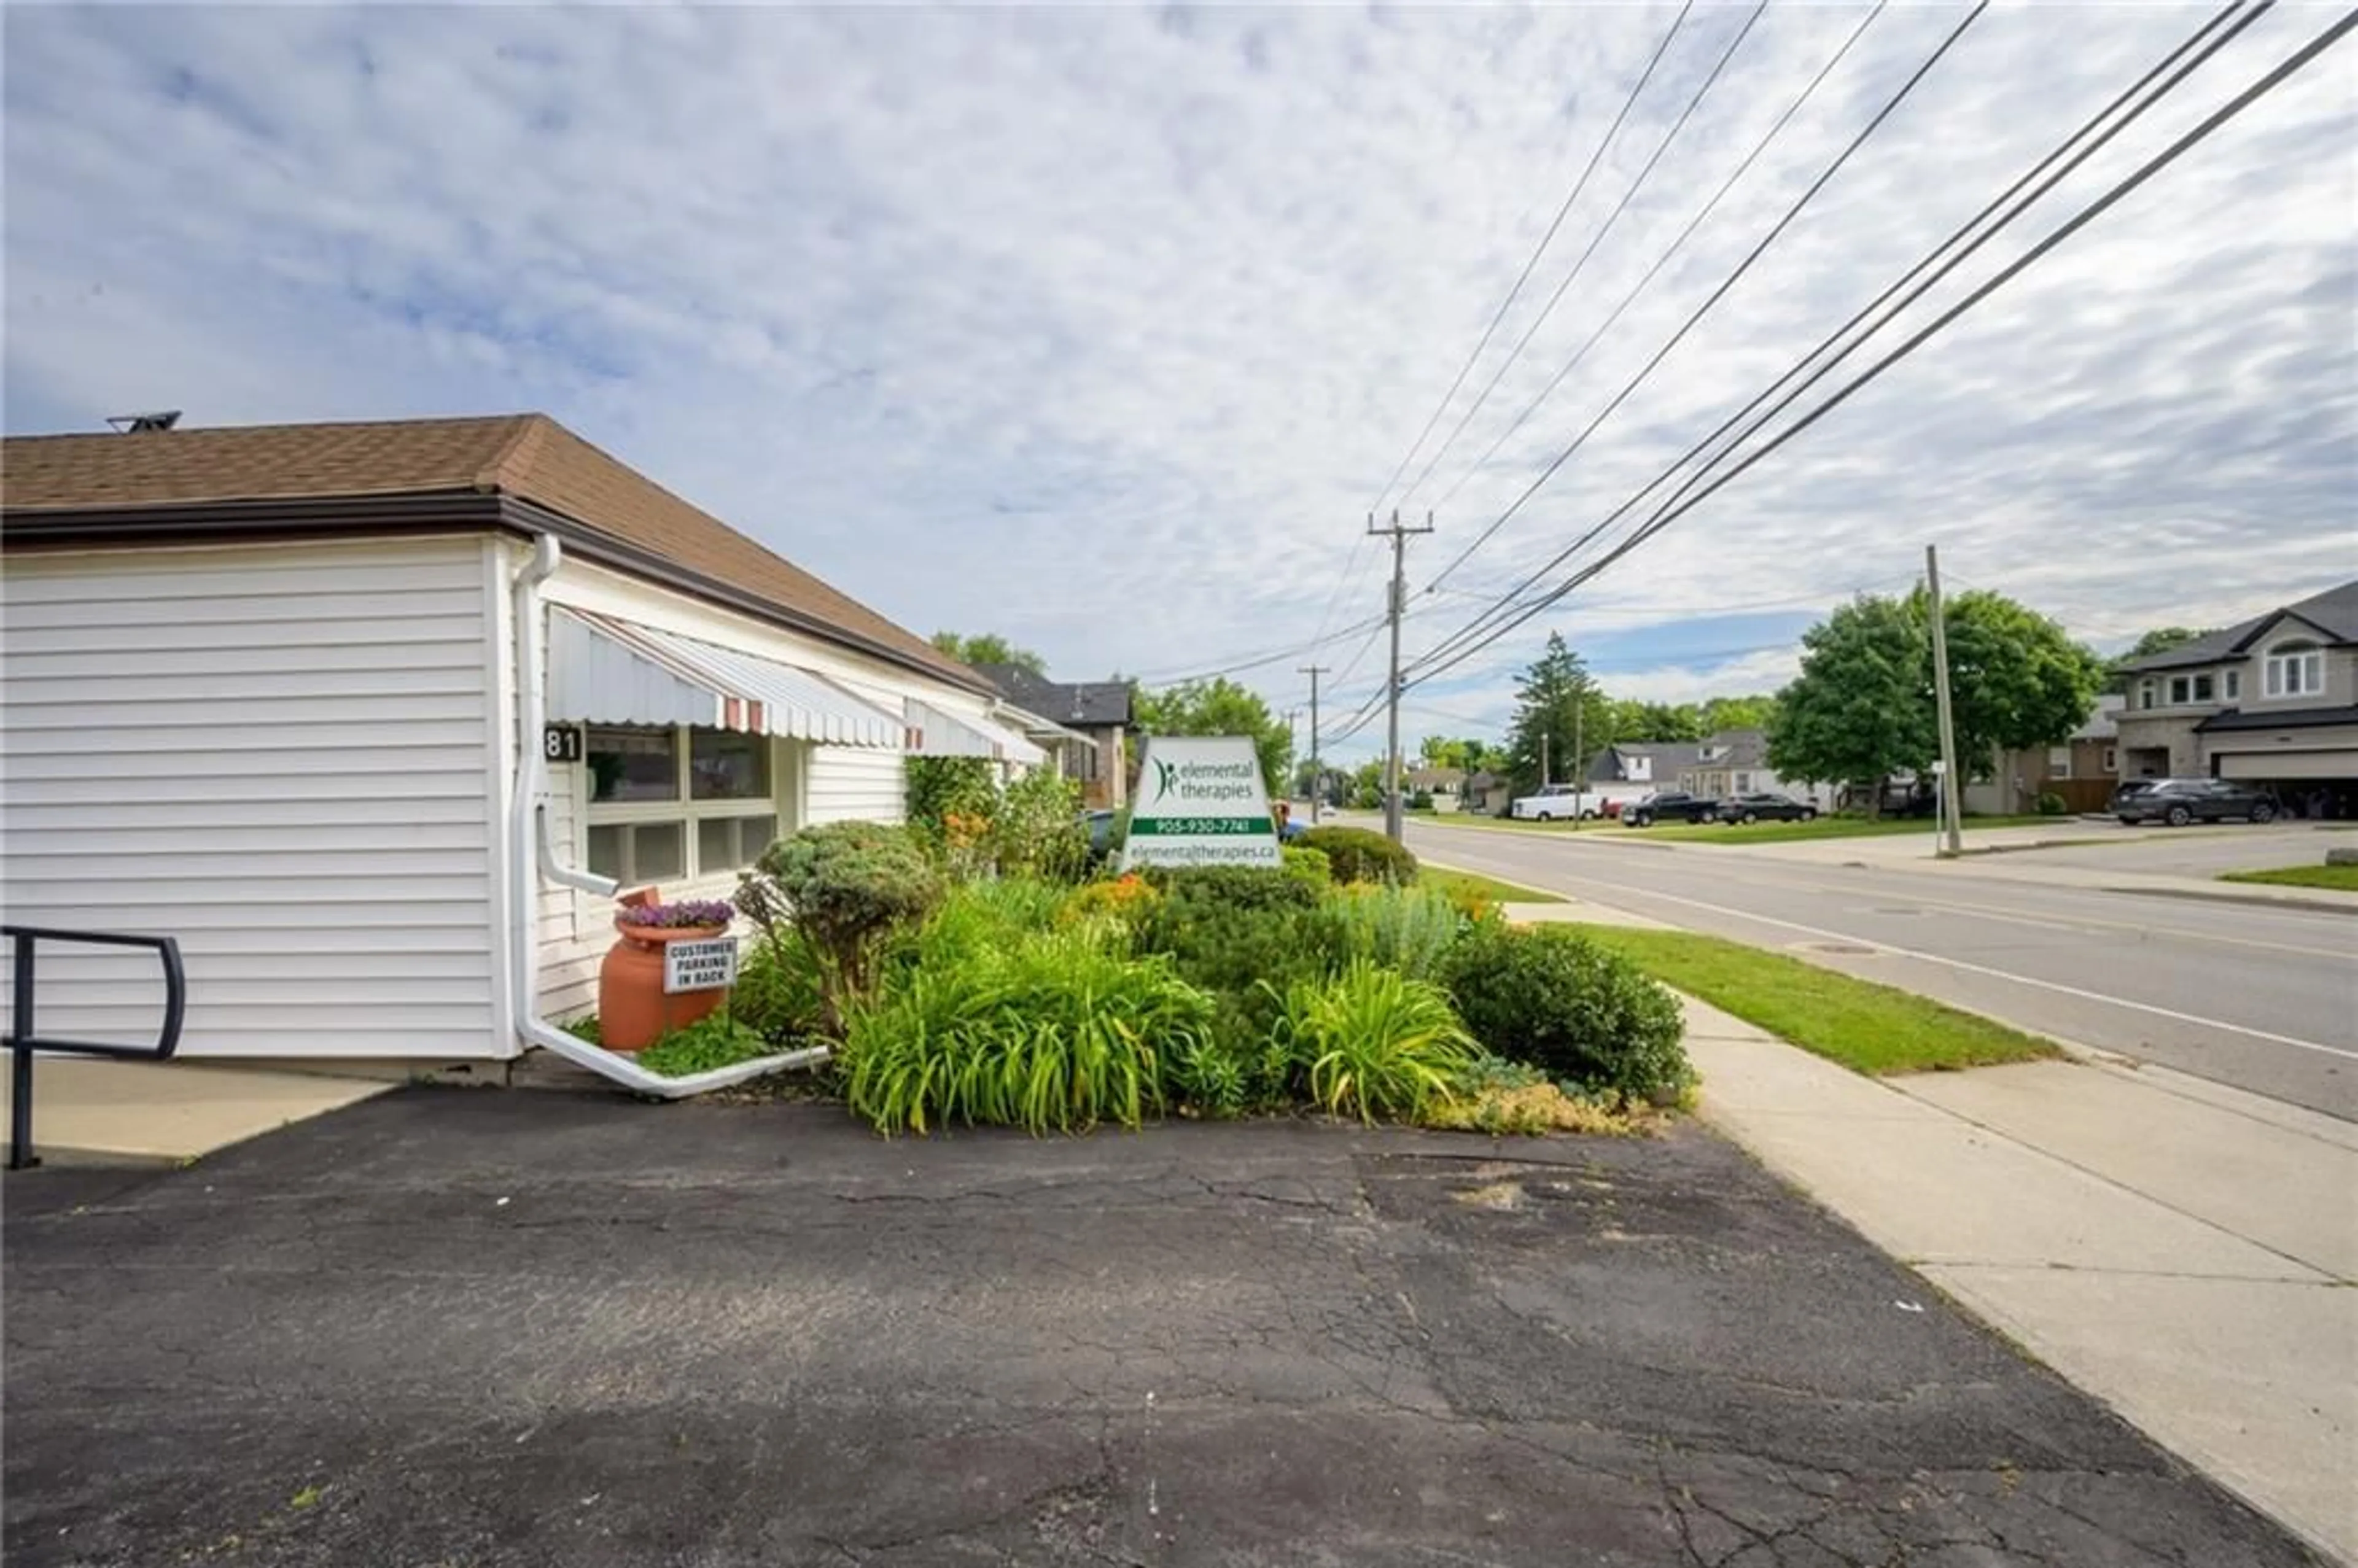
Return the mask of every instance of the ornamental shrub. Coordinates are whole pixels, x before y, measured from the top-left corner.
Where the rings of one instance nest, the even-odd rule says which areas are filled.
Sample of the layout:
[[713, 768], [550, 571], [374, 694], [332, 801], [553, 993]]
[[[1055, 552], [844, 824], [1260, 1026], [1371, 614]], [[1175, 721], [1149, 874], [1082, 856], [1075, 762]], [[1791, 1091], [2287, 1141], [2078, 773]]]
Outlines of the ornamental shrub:
[[1363, 828], [1342, 827], [1318, 827], [1302, 833], [1293, 842], [1300, 847], [1319, 849], [1328, 857], [1333, 881], [1342, 883], [1370, 881], [1409, 882], [1416, 876], [1417, 863], [1412, 854], [1380, 833]]
[[1437, 889], [1362, 883], [1337, 890], [1321, 910], [1332, 935], [1331, 947], [1343, 961], [1360, 960], [1392, 968], [1418, 979], [1437, 979], [1446, 954], [1469, 923], [1449, 894]]
[[993, 784], [993, 762], [982, 757], [909, 757], [904, 761], [905, 812], [909, 825], [930, 842], [938, 842], [951, 816], [987, 820], [996, 805], [998, 792]]
[[1009, 784], [1000, 795], [984, 840], [990, 859], [1001, 876], [1034, 876], [1066, 883], [1077, 881], [1086, 871], [1089, 855], [1088, 831], [1080, 815], [1081, 786], [1044, 768], [1033, 768]]
[[1134, 872], [1086, 883], [1065, 896], [1057, 919], [1068, 923], [1114, 917], [1133, 927], [1144, 919], [1163, 894], [1142, 876]]
[[951, 1122], [1022, 1126], [1033, 1133], [1084, 1130], [1106, 1119], [1133, 1128], [1165, 1106], [1164, 1064], [1200, 1044], [1213, 1012], [1213, 1000], [1177, 978], [1166, 960], [1131, 958], [1106, 940], [1103, 928], [1076, 927], [1033, 935], [949, 962], [922, 966], [898, 978], [883, 1000], [854, 1007], [842, 1054], [844, 1088], [849, 1107], [887, 1134]]
[[1472, 1035], [1489, 1052], [1532, 1065], [1591, 1092], [1612, 1092], [1635, 1099], [1673, 1099], [1692, 1085], [1694, 1076], [1681, 1043], [1682, 1022], [1675, 999], [1629, 960], [1562, 927], [1515, 928], [1498, 923], [1477, 925], [1452, 948], [1444, 968], [1446, 987]]
[[806, 937], [789, 926], [773, 935], [765, 935], [748, 944], [741, 957], [737, 980], [730, 994], [726, 1009], [731, 1017], [759, 1033], [774, 1047], [821, 1035], [826, 1030], [825, 999], [820, 967]]
[[1138, 925], [1138, 950], [1169, 957], [1180, 976], [1217, 998], [1217, 1040], [1232, 1055], [1246, 1056], [1258, 1050], [1281, 1013], [1284, 989], [1294, 980], [1322, 977], [1333, 968], [1331, 935], [1320, 911], [1320, 891], [1284, 871], [1245, 867], [1154, 869], [1147, 874], [1163, 894]]
[[2042, 792], [2036, 799], [2036, 809], [2038, 814], [2043, 816], [2062, 816], [2068, 811], [2068, 806], [2062, 795], [2055, 792]]
[[1290, 843], [1280, 848], [1283, 871], [1322, 892], [1330, 886], [1333, 881], [1330, 860], [1324, 851]]
[[840, 1038], [849, 1006], [872, 994], [883, 946], [894, 932], [921, 919], [939, 903], [944, 890], [939, 874], [909, 829], [892, 825], [854, 821], [807, 827], [772, 845], [752, 869], [741, 873], [736, 904], [773, 939], [788, 925], [804, 936], [818, 966], [825, 1026], [831, 1036]]
[[1322, 980], [1299, 982], [1289, 988], [1277, 1033], [1287, 1044], [1312, 1099], [1331, 1115], [1353, 1114], [1367, 1122], [1379, 1116], [1415, 1119], [1433, 1101], [1452, 1098], [1452, 1086], [1477, 1055], [1474, 1044], [1441, 988], [1357, 958], [1338, 974]]

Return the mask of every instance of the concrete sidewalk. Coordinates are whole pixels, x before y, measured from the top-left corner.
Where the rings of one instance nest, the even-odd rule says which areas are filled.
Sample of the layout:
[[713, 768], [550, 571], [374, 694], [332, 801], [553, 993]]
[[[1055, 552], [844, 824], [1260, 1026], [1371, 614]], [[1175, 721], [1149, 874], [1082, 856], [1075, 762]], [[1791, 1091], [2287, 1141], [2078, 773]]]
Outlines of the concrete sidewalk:
[[[393, 1081], [176, 1062], [161, 1064], [44, 1054], [35, 1062], [34, 1147], [45, 1162], [174, 1164], [396, 1087]], [[0, 1115], [12, 1104], [5, 1074], [0, 1073]]]
[[2156, 1067], [2126, 1068], [2082, 1059], [1873, 1080], [1807, 1054], [1710, 1007], [1689, 1001], [1690, 1050], [1704, 1079], [1703, 1117], [2081, 1387], [2324, 1550], [2358, 1563], [2358, 1130], [2345, 1123]]
[[[2323, 1550], [2358, 1563], [2358, 1125], [2158, 1066], [2127, 1065], [2082, 1052], [2071, 1059], [1877, 1079], [1857, 1075], [1693, 999], [1684, 999], [1691, 1055], [1704, 1077], [1701, 1117], [2085, 1390]], [[1593, 903], [1507, 905], [1506, 917], [1522, 923], [1574, 921], [1660, 927], [1660, 923]]]

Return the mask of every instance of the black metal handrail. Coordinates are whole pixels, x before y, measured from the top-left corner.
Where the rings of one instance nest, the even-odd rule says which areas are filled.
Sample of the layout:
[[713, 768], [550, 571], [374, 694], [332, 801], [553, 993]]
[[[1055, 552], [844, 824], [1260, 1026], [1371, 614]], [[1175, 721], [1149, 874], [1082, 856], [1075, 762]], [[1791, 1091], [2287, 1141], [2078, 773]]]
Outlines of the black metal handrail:
[[[13, 1053], [9, 1170], [22, 1170], [40, 1163], [32, 1147], [33, 1062], [36, 1052], [47, 1051], [155, 1060], [169, 1059], [178, 1049], [186, 1011], [186, 979], [178, 942], [173, 937], [0, 925], [0, 934], [12, 944], [13, 996], [9, 1033], [0, 1044]], [[159, 955], [165, 970], [166, 1000], [163, 1027], [154, 1046], [40, 1037], [36, 1027], [36, 951], [43, 941], [98, 946], [150, 948]]]

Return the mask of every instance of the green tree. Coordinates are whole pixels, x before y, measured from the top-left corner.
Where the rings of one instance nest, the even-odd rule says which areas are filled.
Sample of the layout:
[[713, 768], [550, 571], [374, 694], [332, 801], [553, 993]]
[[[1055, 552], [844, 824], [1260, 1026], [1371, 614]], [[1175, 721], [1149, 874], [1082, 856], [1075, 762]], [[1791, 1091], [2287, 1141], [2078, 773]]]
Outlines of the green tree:
[[2107, 666], [2104, 690], [2115, 694], [2125, 694], [2128, 689], [2127, 665], [2142, 659], [2170, 651], [2211, 633], [2208, 630], [2198, 630], [2179, 626], [2169, 626], [2148, 631], [2130, 648], [2111, 661]]
[[2059, 623], [1998, 593], [1973, 589], [1947, 602], [1945, 620], [1959, 763], [1978, 777], [1986, 774], [1996, 751], [2041, 748], [2061, 742], [2087, 719], [2104, 682], [2104, 665], [2093, 652], [2071, 639]]
[[1682, 742], [1700, 741], [1707, 733], [1701, 710], [1696, 706], [1643, 702], [1631, 699], [1617, 699], [1611, 704], [1610, 730], [1613, 741], [1637, 742]]
[[1770, 726], [1777, 711], [1777, 698], [1772, 695], [1709, 698], [1702, 705], [1700, 717], [1701, 735], [1705, 736], [1731, 730], [1768, 730]]
[[1897, 773], [1922, 770], [1937, 753], [1926, 629], [1909, 600], [1862, 595], [1804, 633], [1801, 672], [1778, 696], [1776, 719], [1768, 732], [1768, 759], [1774, 771], [1787, 778], [1847, 784], [1879, 802], [1881, 783]]
[[1361, 809], [1379, 809], [1383, 804], [1384, 764], [1379, 761], [1370, 761], [1361, 764], [1352, 774], [1349, 796], [1352, 805]]
[[1000, 634], [990, 633], [964, 636], [954, 632], [939, 631], [930, 640], [935, 648], [952, 658], [970, 665], [995, 664], [1012, 665], [1045, 679], [1048, 671], [1044, 658], [1035, 652], [1016, 645]]
[[1206, 736], [1242, 735], [1252, 739], [1266, 786], [1274, 796], [1282, 794], [1291, 767], [1293, 746], [1292, 728], [1282, 716], [1273, 714], [1262, 697], [1222, 676], [1207, 681], [1189, 682], [1154, 691], [1133, 688], [1133, 726], [1141, 735]]
[[1467, 770], [1473, 765], [1468, 753], [1478, 754], [1480, 742], [1437, 736], [1426, 736], [1420, 741], [1418, 754], [1422, 765], [1430, 768]]
[[1588, 758], [1614, 741], [1612, 702], [1590, 676], [1579, 656], [1568, 648], [1560, 633], [1551, 633], [1542, 655], [1518, 678], [1518, 703], [1507, 743], [1507, 769], [1520, 793], [1551, 781], [1577, 781], [1585, 776]]
[[[1803, 635], [1802, 671], [1779, 695], [1769, 732], [1768, 761], [1784, 776], [1874, 790], [1897, 773], [1926, 773], [1939, 753], [1927, 597], [1920, 589], [1903, 598], [1862, 596]], [[1970, 776], [1985, 775], [1996, 751], [2036, 748], [2058, 742], [2086, 719], [2103, 677], [2102, 663], [2052, 621], [2000, 594], [1976, 589], [1948, 601], [1945, 615], [1956, 741], [1961, 769]]]

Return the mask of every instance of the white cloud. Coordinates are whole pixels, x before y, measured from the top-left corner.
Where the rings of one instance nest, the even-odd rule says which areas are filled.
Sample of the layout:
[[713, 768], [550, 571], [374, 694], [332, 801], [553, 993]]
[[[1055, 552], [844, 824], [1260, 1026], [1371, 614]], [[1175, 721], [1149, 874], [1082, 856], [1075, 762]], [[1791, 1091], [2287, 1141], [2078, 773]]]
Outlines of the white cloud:
[[[1008, 632], [1074, 676], [1221, 660], [1311, 635], [1370, 505], [1670, 20], [1669, 8], [1499, 11], [83, 8], [12, 10], [5, 68], [8, 427], [89, 427], [121, 408], [178, 405], [201, 423], [540, 407], [909, 625]], [[1932, 537], [1959, 579], [2017, 593], [2095, 640], [2167, 621], [2218, 622], [2350, 574], [2358, 429], [2352, 74], [2331, 56], [1929, 348], [1585, 592], [1458, 672], [1433, 704], [1490, 712], [1552, 623], [1580, 640], [1773, 600], [1813, 608], [1906, 578]], [[1994, 9], [1810, 211], [1583, 451], [1449, 586], [1503, 587], [1612, 508], [2199, 21], [2193, 9]], [[1893, 6], [1692, 243], [1416, 547], [1420, 585], [1604, 405], [1963, 13]], [[1641, 194], [1412, 507], [1435, 501], [1586, 337], [1862, 15], [1849, 8], [1776, 7], [1762, 21]], [[1671, 121], [1742, 14], [1701, 7], [1503, 330], [1514, 341]], [[2317, 14], [2282, 7], [2060, 193], [2093, 194], [2316, 27]], [[1671, 654], [1612, 673], [1617, 691], [1668, 697], [1774, 683], [1776, 655], [1714, 663]], [[1472, 600], [1434, 595], [1411, 630], [1412, 652], [1466, 614]], [[1339, 623], [1373, 610], [1379, 581], [1363, 551]], [[1254, 677], [1283, 704], [1300, 701], [1289, 661]]]

